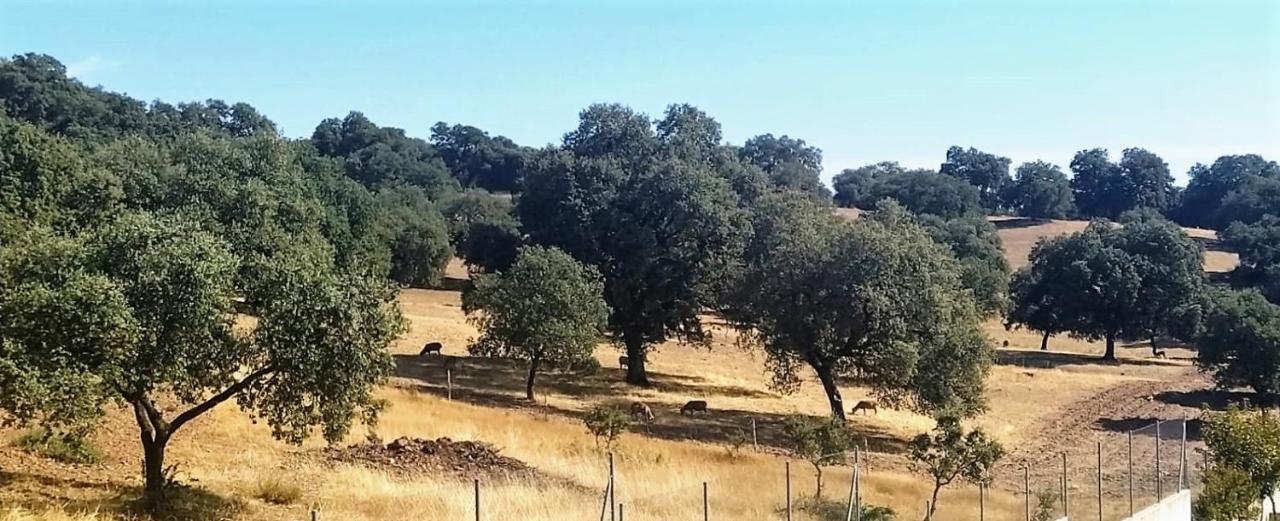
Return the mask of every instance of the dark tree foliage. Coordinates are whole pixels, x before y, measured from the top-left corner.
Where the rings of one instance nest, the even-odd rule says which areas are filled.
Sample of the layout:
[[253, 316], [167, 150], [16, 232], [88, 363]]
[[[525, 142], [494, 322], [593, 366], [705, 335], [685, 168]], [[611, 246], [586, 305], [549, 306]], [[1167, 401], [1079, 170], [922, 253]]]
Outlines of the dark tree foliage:
[[447, 166], [433, 147], [423, 140], [406, 136], [403, 130], [389, 127], [379, 127], [359, 112], [351, 112], [343, 119], [331, 118], [323, 120], [313, 132], [311, 142], [322, 155], [343, 159], [346, 174], [370, 189], [399, 184], [420, 187], [434, 200], [458, 189], [458, 182], [449, 173]]
[[656, 136], [660, 144], [665, 148], [666, 152], [686, 161], [697, 163], [713, 163], [718, 152], [722, 147], [722, 136], [720, 124], [700, 109], [688, 104], [674, 104], [667, 107], [663, 119], [656, 122]]
[[[605, 297], [611, 308], [609, 329], [615, 339], [625, 346], [630, 360], [626, 381], [638, 385], [648, 385], [644, 362], [648, 348], [673, 336], [701, 342], [707, 338], [697, 315], [712, 301], [713, 291], [738, 256], [747, 220], [726, 180], [705, 167], [676, 160], [640, 162], [630, 155], [642, 145], [614, 139], [596, 140], [581, 130], [599, 128], [598, 113], [588, 110], [583, 117], [592, 117], [566, 138], [566, 148], [580, 148], [598, 155], [592, 158], [566, 151], [545, 151], [526, 174], [524, 190], [515, 207], [531, 243], [559, 247], [583, 262], [597, 267], [605, 280]], [[616, 108], [609, 111], [622, 116], [622, 123], [647, 119]], [[645, 142], [648, 134], [632, 132], [624, 134]]]
[[1087, 338], [1106, 340], [1105, 360], [1115, 359], [1115, 341], [1119, 338], [1151, 338], [1172, 328], [1173, 311], [1196, 297], [1203, 283], [1203, 250], [1177, 227], [1166, 221], [1137, 221], [1119, 227], [1105, 222], [1094, 222], [1082, 232], [1041, 241], [1032, 249], [1030, 263], [1014, 277], [1014, 309], [1009, 316], [1011, 323], [1020, 323], [1046, 333], [1065, 331]]
[[1248, 387], [1272, 400], [1280, 391], [1280, 307], [1267, 301], [1262, 295], [1253, 291], [1236, 291], [1219, 289], [1211, 292], [1202, 319], [1203, 329], [1195, 340], [1198, 350], [1197, 365], [1212, 376], [1221, 388]]
[[455, 250], [469, 266], [490, 272], [502, 271], [514, 261], [523, 239], [518, 220], [514, 214], [514, 206], [509, 198], [498, 196], [479, 190], [468, 190], [459, 196], [451, 199], [446, 203], [443, 212], [448, 224], [451, 240]]
[[453, 250], [449, 242], [448, 228], [439, 211], [422, 189], [411, 186], [398, 186], [382, 189], [377, 195], [377, 199], [384, 212], [383, 217], [382, 232], [391, 248], [390, 278], [400, 283], [417, 287], [429, 287], [439, 284], [446, 265], [453, 256]]
[[940, 173], [964, 180], [978, 188], [983, 208], [989, 213], [996, 213], [1002, 210], [1001, 195], [1006, 186], [1012, 182], [1009, 172], [1010, 159], [981, 151], [971, 147], [967, 149], [957, 146], [951, 146], [946, 153], [946, 161], [940, 166]]
[[840, 219], [822, 207], [792, 192], [769, 197], [759, 208], [754, 235], [746, 250], [747, 268], [738, 285], [745, 289], [740, 303], [726, 314], [737, 324], [753, 333], [765, 351], [775, 387], [786, 392], [796, 389], [798, 371], [806, 366], [817, 374], [835, 418], [844, 418], [845, 409], [837, 377], [850, 377], [867, 386], [884, 402], [932, 412], [947, 410], [966, 415], [981, 409], [983, 381], [990, 363], [991, 350], [978, 325], [978, 315], [969, 292], [961, 286], [959, 263], [902, 209], [890, 206], [851, 223]]
[[563, 139], [564, 149], [580, 156], [589, 157], [610, 157], [633, 169], [651, 161], [658, 144], [650, 118], [646, 115], [620, 104], [593, 104], [580, 113], [578, 127], [565, 135]]
[[951, 176], [944, 176], [928, 170], [909, 170], [897, 175], [885, 175], [872, 184], [867, 196], [855, 205], [864, 208], [871, 208], [882, 199], [892, 199], [914, 213], [935, 215], [948, 220], [968, 215], [981, 215], [983, 211], [978, 189], [967, 182]]
[[166, 139], [176, 134], [201, 129], [236, 137], [276, 133], [275, 125], [250, 105], [243, 103], [230, 104], [213, 99], [202, 102], [181, 103], [176, 106], [158, 101], [150, 105], [122, 94], [107, 91], [99, 87], [89, 88], [76, 79], [67, 76], [65, 66], [54, 58], [47, 55], [29, 53], [0, 60], [0, 105], [10, 116], [36, 124], [52, 132], [72, 138], [94, 141], [131, 134], [145, 134], [157, 139]]
[[1063, 219], [1075, 213], [1074, 197], [1068, 177], [1055, 165], [1041, 161], [1035, 161], [1020, 165], [1017, 169], [1014, 181], [1009, 185], [1004, 193], [1005, 207], [1019, 216], [1036, 219]]
[[462, 186], [483, 188], [491, 191], [518, 192], [521, 169], [529, 151], [503, 136], [491, 137], [479, 128], [463, 125], [449, 125], [439, 122], [431, 128], [431, 142], [449, 170]]
[[856, 207], [871, 208], [872, 206], [864, 206], [871, 202], [873, 206], [876, 201], [872, 200], [872, 190], [875, 184], [884, 179], [903, 174], [906, 170], [896, 162], [887, 161], [864, 166], [854, 169], [845, 169], [833, 178], [834, 198], [836, 204], [841, 207], [850, 208]]
[[1155, 154], [1140, 148], [1124, 149], [1120, 163], [1111, 163], [1106, 149], [1094, 149], [1077, 152], [1071, 163], [1071, 169], [1075, 174], [1071, 182], [1076, 205], [1083, 216], [1116, 219], [1126, 211], [1142, 208], [1150, 208], [1163, 212], [1174, 206], [1176, 194], [1167, 164]]
[[820, 200], [829, 200], [832, 194], [822, 183], [820, 177], [822, 169], [822, 151], [800, 139], [791, 138], [785, 135], [776, 138], [773, 134], [765, 134], [748, 139], [739, 150], [740, 157], [764, 170], [773, 185], [781, 188], [808, 193]]
[[1011, 269], [1004, 255], [1001, 241], [995, 227], [982, 216], [971, 216], [947, 220], [931, 215], [924, 215], [918, 220], [935, 241], [948, 247], [961, 264], [961, 278], [963, 286], [971, 291], [981, 313], [989, 316], [1003, 313], [1008, 305], [1009, 280]]
[[1223, 199], [1218, 214], [1218, 223], [1225, 225], [1236, 222], [1251, 223], [1258, 222], [1268, 215], [1280, 216], [1280, 176], [1275, 177], [1250, 177], [1236, 189], [1228, 193]]
[[[1189, 171], [1190, 182], [1182, 195], [1179, 206], [1174, 213], [1178, 222], [1182, 225], [1222, 230], [1233, 221], [1243, 220], [1250, 223], [1256, 213], [1248, 210], [1254, 201], [1246, 194], [1255, 193], [1259, 186], [1256, 181], [1260, 179], [1280, 179], [1280, 165], [1254, 154], [1221, 156], [1211, 165], [1196, 164]], [[1247, 215], [1223, 215], [1223, 206], [1229, 195], [1234, 207], [1230, 213], [1240, 212]], [[1271, 212], [1260, 213], [1280, 213], [1280, 209], [1273, 207]]]
[[1226, 247], [1239, 254], [1240, 264], [1233, 272], [1233, 276], [1240, 284], [1256, 286], [1273, 302], [1280, 303], [1280, 216], [1270, 214], [1251, 224], [1237, 222], [1227, 227], [1220, 237]]

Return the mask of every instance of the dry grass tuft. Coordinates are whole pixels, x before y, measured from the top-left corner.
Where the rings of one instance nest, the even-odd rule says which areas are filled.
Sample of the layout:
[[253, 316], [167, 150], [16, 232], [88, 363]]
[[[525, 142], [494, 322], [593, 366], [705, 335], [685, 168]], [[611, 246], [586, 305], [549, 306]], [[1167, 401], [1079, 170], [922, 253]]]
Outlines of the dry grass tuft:
[[279, 505], [286, 505], [298, 503], [304, 495], [303, 487], [293, 478], [282, 473], [277, 472], [260, 475], [253, 484], [252, 491], [252, 496], [268, 503]]

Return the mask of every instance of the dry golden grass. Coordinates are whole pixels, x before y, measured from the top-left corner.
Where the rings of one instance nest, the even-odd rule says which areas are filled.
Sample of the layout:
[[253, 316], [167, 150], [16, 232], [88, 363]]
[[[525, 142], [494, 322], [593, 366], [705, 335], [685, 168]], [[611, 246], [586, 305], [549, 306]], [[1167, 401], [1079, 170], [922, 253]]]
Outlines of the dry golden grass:
[[[782, 396], [769, 389], [761, 355], [738, 348], [733, 331], [708, 320], [716, 336], [710, 350], [672, 344], [659, 346], [650, 363], [656, 387], [642, 390], [620, 384], [616, 348], [602, 344], [596, 353], [605, 368], [591, 376], [549, 372], [540, 379], [539, 405], [524, 402], [521, 363], [463, 358], [475, 330], [464, 321], [457, 292], [408, 290], [399, 299], [412, 328], [393, 347], [400, 375], [378, 394], [390, 404], [377, 431], [384, 440], [402, 436], [484, 441], [537, 468], [546, 480], [483, 483], [482, 507], [488, 520], [534, 520], [591, 519], [598, 515], [606, 471], [605, 459], [575, 414], [597, 403], [640, 399], [654, 406], [658, 421], [622, 438], [618, 451], [619, 496], [630, 520], [695, 518], [701, 509], [701, 483], [708, 482], [713, 513], [718, 519], [781, 519], [785, 457], [767, 446], [730, 457], [726, 440], [758, 419], [762, 445], [777, 445], [779, 419], [792, 414], [825, 415], [828, 407], [819, 387], [808, 377], [798, 394]], [[322, 446], [316, 439], [296, 448], [272, 440], [268, 428], [228, 405], [203, 416], [173, 440], [169, 462], [179, 464], [182, 477], [232, 506], [235, 520], [269, 521], [303, 519], [309, 509], [319, 509], [322, 519], [375, 520], [465, 519], [472, 514], [471, 483], [443, 476], [396, 476], [365, 467], [325, 464], [313, 454]], [[1022, 457], [1019, 447], [1059, 420], [1058, 416], [1103, 391], [1130, 382], [1174, 378], [1186, 364], [1103, 366], [1080, 354], [1101, 353], [1097, 344], [1064, 338], [1052, 340], [1053, 353], [1026, 352], [1031, 366], [996, 365], [988, 384], [989, 411], [972, 422], [988, 430]], [[0, 505], [14, 502], [29, 510], [0, 511], [0, 521], [98, 521], [118, 518], [120, 494], [136, 494], [139, 453], [128, 414], [115, 410], [95, 438], [105, 452], [103, 463], [92, 467], [71, 467], [39, 460], [0, 446]], [[864, 499], [894, 508], [902, 520], [919, 519], [930, 490], [925, 479], [909, 472], [902, 457], [885, 451], [900, 448], [902, 440], [931, 427], [931, 419], [905, 411], [882, 410], [879, 414], [852, 418], [853, 427], [872, 442], [871, 470], [864, 475]], [[973, 486], [957, 485], [944, 492], [938, 520], [959, 521], [975, 517], [978, 502]], [[987, 500], [989, 519], [1020, 519], [1023, 504], [1010, 483], [1003, 483]], [[445, 400], [443, 357], [417, 357], [416, 352], [425, 341], [444, 341], [446, 357], [459, 357], [454, 371], [455, 401]], [[995, 321], [985, 326], [998, 345], [1007, 339], [1014, 348], [1038, 348], [1039, 336], [1018, 331], [1007, 332]], [[812, 469], [801, 461], [792, 463], [794, 497], [813, 494]], [[847, 493], [849, 470], [829, 469], [825, 497], [838, 501]], [[708, 399], [712, 414], [681, 417], [675, 410], [688, 399]], [[290, 504], [263, 501], [263, 489], [289, 484]], [[848, 385], [842, 389], [848, 405], [867, 397], [867, 390]], [[347, 441], [358, 442], [367, 434], [358, 428]], [[1141, 348], [1121, 355], [1140, 358]]]

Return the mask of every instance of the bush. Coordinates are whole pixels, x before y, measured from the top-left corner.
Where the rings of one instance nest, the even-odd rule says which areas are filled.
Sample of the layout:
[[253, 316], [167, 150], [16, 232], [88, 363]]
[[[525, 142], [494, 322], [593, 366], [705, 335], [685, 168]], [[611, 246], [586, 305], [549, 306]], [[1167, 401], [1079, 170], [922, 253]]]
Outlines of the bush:
[[45, 429], [37, 429], [23, 434], [16, 440], [15, 445], [30, 453], [54, 460], [66, 463], [88, 464], [97, 462], [100, 458], [100, 454], [97, 448], [85, 436], [65, 433], [58, 433]]
[[587, 428], [595, 438], [597, 448], [600, 448], [603, 439], [605, 449], [611, 450], [616, 443], [618, 437], [630, 427], [632, 420], [628, 412], [618, 405], [604, 405], [595, 407], [588, 411], [583, 420]]
[[[809, 514], [817, 521], [846, 521], [848, 505], [840, 501], [822, 498], [803, 498], [796, 503], [796, 509]], [[863, 503], [860, 508], [861, 512], [860, 519], [864, 521], [896, 521], [896, 513], [890, 508]]]
[[254, 484], [253, 496], [268, 503], [280, 505], [296, 504], [303, 496], [303, 490], [297, 483], [286, 476], [279, 474], [260, 476]]

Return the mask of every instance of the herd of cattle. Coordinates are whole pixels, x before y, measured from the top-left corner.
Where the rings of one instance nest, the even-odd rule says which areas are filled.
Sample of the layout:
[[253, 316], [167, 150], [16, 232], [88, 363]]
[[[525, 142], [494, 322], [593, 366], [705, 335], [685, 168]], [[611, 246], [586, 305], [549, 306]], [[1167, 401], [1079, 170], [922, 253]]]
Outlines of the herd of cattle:
[[[656, 419], [651, 407], [643, 402], [633, 402], [630, 407], [630, 415], [638, 421], [650, 423]], [[705, 414], [709, 412], [707, 400], [690, 400], [680, 408], [680, 415], [692, 415], [696, 413], [701, 413]], [[855, 415], [859, 411], [878, 414], [878, 402], [865, 400], [857, 402], [850, 412]], [[443, 346], [442, 342], [430, 342], [425, 344], [419, 353], [419, 357], [431, 354], [442, 355]], [[618, 362], [620, 368], [627, 368], [630, 359], [625, 355], [619, 357]]]

